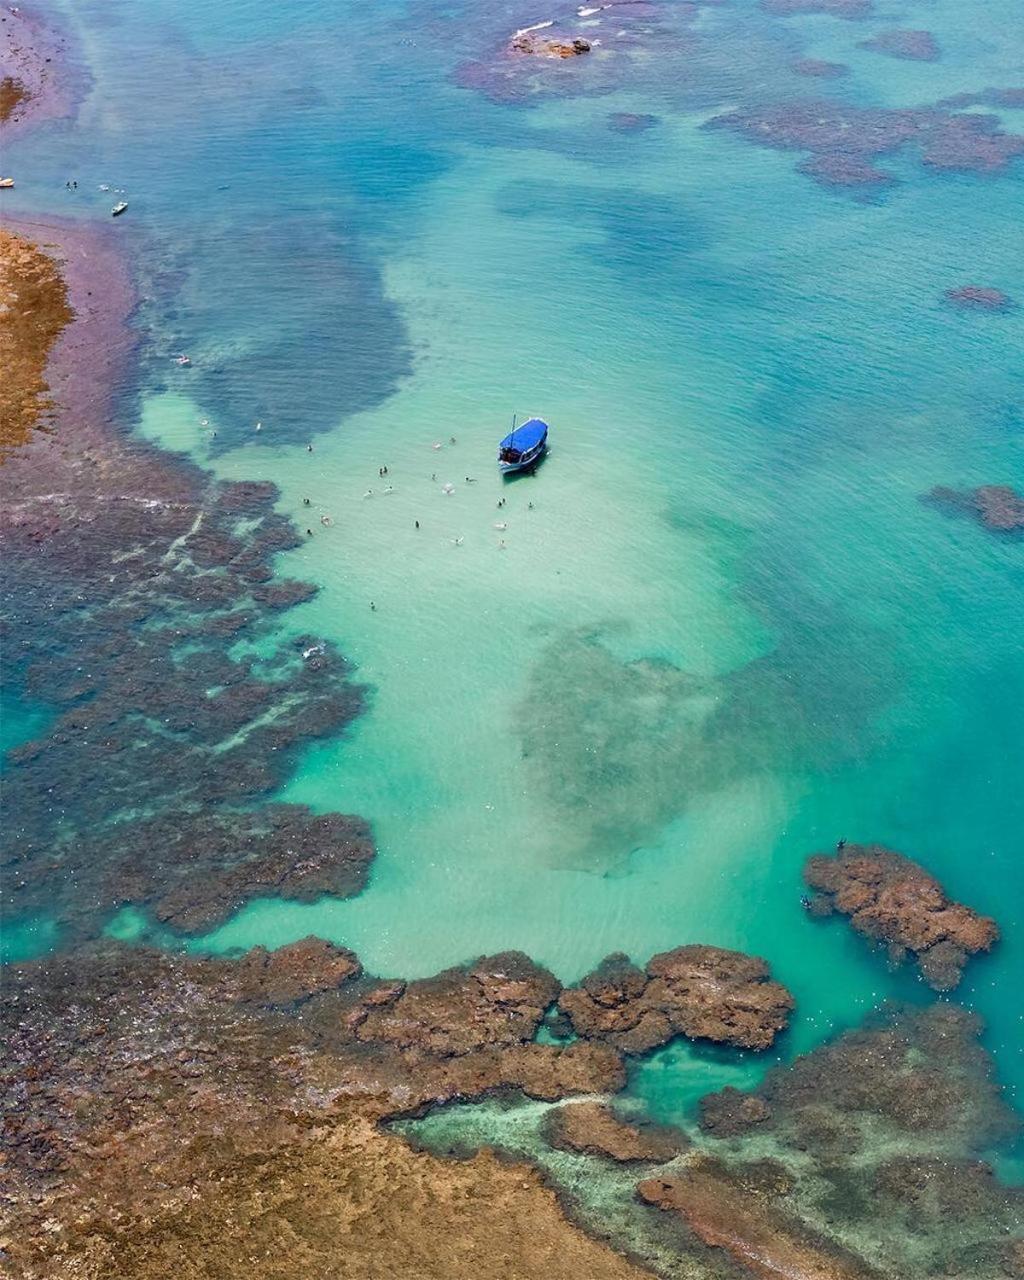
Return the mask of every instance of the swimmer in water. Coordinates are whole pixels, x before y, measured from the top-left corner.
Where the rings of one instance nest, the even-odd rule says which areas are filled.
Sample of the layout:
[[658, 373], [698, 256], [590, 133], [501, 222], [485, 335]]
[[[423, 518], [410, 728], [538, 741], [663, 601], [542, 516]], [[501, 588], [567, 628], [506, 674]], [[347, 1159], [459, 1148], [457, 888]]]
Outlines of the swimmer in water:
[[420, 523], [417, 519], [414, 523], [415, 523], [415, 528], [418, 530], [420, 527]]
[[306, 532], [308, 536], [312, 536], [313, 532], [311, 528], [307, 528]]
[[465, 539], [461, 536], [451, 540], [453, 546], [461, 546]]
[[311, 501], [309, 497], [303, 497], [303, 506], [311, 506]]
[[436, 471], [435, 473], [431, 473], [431, 478], [432, 482], [436, 482]]
[[382, 492], [385, 494], [389, 494], [395, 491], [393, 486], [389, 485], [384, 488]]
[[453, 435], [452, 437], [451, 435], [449, 443], [453, 445], [456, 444], [456, 439]]
[[308, 445], [307, 443], [307, 452], [313, 452], [313, 446], [310, 442]]
[[363, 496], [365, 500], [367, 498], [372, 497], [374, 492], [371, 488], [366, 491]]
[[371, 601], [370, 603], [370, 607], [371, 611], [376, 611], [376, 606], [375, 602]]
[[326, 527], [330, 527], [333, 523], [331, 516], [327, 514], [321, 515], [321, 524]]
[[258, 433], [262, 428], [262, 422], [258, 421], [255, 425], [255, 429]]
[[476, 481], [474, 477], [465, 476], [465, 483], [475, 483]]
[[499, 531], [506, 530], [508, 526], [506, 522], [497, 522], [494, 524], [494, 528]]

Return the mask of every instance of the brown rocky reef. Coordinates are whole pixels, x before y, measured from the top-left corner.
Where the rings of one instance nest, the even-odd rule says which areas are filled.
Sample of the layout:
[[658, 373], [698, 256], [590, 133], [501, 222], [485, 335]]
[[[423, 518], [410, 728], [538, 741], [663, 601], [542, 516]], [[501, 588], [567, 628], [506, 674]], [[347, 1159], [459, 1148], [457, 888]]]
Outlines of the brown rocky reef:
[[804, 879], [816, 893], [810, 903], [811, 912], [822, 917], [836, 912], [849, 916], [854, 928], [868, 938], [887, 945], [891, 958], [897, 963], [912, 954], [925, 981], [936, 990], [949, 991], [959, 983], [968, 956], [991, 949], [999, 935], [995, 921], [949, 899], [936, 879], [914, 861], [879, 845], [847, 845], [835, 855], [813, 855], [804, 866]]
[[609, 956], [577, 986], [565, 989], [559, 998], [559, 1008], [568, 1016], [578, 1035], [605, 1041], [626, 1054], [645, 1053], [678, 1035], [706, 1039], [745, 1048], [764, 1049], [771, 1045], [777, 1033], [786, 1027], [795, 1001], [783, 985], [770, 979], [767, 965], [758, 958], [710, 946], [692, 945], [655, 955], [642, 970], [621, 953]]
[[558, 989], [551, 975], [518, 953], [492, 957], [421, 982], [384, 982], [365, 976], [352, 953], [312, 938], [272, 953], [258, 949], [237, 960], [198, 958], [98, 943], [9, 970], [2, 1019], [6, 1050], [2, 1078], [6, 1191], [1, 1245], [10, 1274], [26, 1280], [82, 1275], [96, 1278], [253, 1275], [324, 1276], [525, 1277], [533, 1275], [639, 1277], [639, 1270], [570, 1227], [533, 1172], [482, 1156], [464, 1165], [447, 1165], [414, 1152], [376, 1126], [383, 1117], [413, 1112], [434, 1102], [514, 1086], [548, 1098], [620, 1088], [625, 1079], [617, 1053], [605, 1046], [532, 1044], [544, 1004]]
[[[742, 1267], [744, 1275], [770, 1280], [783, 1276], [791, 1280], [881, 1280], [880, 1273], [833, 1241], [817, 1240], [805, 1223], [782, 1207], [776, 1186], [767, 1193], [739, 1169], [707, 1157], [699, 1157], [679, 1171], [642, 1181], [637, 1190], [643, 1201], [681, 1216], [691, 1231], [702, 1243], [725, 1252]], [[777, 1166], [776, 1183], [784, 1196], [792, 1185], [781, 1166]]]
[[992, 286], [985, 286], [968, 284], [947, 290], [944, 295], [946, 301], [961, 309], [1002, 312], [1012, 311], [1015, 306], [1014, 300], [1001, 290]]
[[607, 1157], [618, 1162], [649, 1162], [664, 1163], [685, 1151], [690, 1145], [689, 1139], [681, 1130], [668, 1126], [655, 1125], [645, 1121], [629, 1122], [617, 1116], [610, 1106], [601, 1102], [586, 1101], [566, 1104], [549, 1110], [542, 1127], [542, 1136], [549, 1145], [557, 1149]]
[[1015, 1138], [1019, 1126], [992, 1076], [991, 1060], [978, 1042], [981, 1020], [954, 1005], [936, 1004], [924, 1009], [891, 1009], [872, 1016], [864, 1025], [770, 1072], [760, 1088], [748, 1094], [730, 1088], [701, 1100], [702, 1128], [716, 1140], [716, 1159], [686, 1158], [640, 1188], [647, 1201], [680, 1215], [701, 1240], [728, 1254], [755, 1275], [809, 1278], [883, 1277], [894, 1280], [957, 1276], [981, 1280], [1009, 1277], [1014, 1237], [1024, 1236], [1024, 1194], [1000, 1183], [978, 1153]]
[[1024, 496], [1008, 485], [984, 485], [973, 489], [959, 490], [944, 486], [936, 486], [925, 497], [926, 501], [952, 513], [966, 514], [991, 531], [999, 533], [1014, 533], [1024, 529]]

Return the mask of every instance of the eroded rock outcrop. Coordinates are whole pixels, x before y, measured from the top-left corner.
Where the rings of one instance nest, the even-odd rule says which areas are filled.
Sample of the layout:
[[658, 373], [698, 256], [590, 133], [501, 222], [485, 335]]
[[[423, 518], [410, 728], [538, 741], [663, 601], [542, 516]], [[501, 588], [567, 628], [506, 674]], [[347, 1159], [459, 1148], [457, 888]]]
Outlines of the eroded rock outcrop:
[[598, 1102], [579, 1102], [562, 1105], [549, 1111], [542, 1128], [542, 1135], [548, 1144], [558, 1149], [607, 1157], [619, 1162], [665, 1162], [680, 1154], [690, 1146], [689, 1138], [679, 1129], [642, 1122], [632, 1123], [619, 1118], [608, 1104]]
[[897, 963], [909, 954], [915, 958], [925, 980], [936, 990], [947, 991], [957, 986], [968, 956], [991, 949], [999, 935], [995, 921], [949, 899], [937, 880], [911, 859], [878, 845], [848, 845], [835, 855], [815, 855], [808, 859], [803, 870], [806, 883], [818, 893], [811, 903], [812, 912], [821, 916], [836, 912], [849, 916], [852, 926], [864, 936], [887, 945], [892, 959]]
[[695, 945], [682, 947], [654, 956], [642, 970], [621, 953], [609, 956], [576, 987], [564, 990], [559, 999], [559, 1008], [568, 1015], [578, 1035], [605, 1041], [628, 1055], [646, 1052], [680, 1034], [748, 1048], [766, 1049], [787, 1023], [795, 1002], [783, 985], [770, 980], [767, 965], [761, 959], [714, 947]]

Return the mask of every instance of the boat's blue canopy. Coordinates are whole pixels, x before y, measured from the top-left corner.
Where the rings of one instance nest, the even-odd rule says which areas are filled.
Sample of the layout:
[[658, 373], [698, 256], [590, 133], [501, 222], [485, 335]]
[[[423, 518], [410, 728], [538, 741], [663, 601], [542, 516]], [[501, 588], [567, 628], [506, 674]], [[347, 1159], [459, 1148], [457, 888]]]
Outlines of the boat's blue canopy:
[[522, 424], [501, 441], [500, 448], [504, 449], [513, 448], [521, 452], [526, 452], [542, 441], [548, 433], [548, 425], [543, 421], [537, 418], [532, 418]]

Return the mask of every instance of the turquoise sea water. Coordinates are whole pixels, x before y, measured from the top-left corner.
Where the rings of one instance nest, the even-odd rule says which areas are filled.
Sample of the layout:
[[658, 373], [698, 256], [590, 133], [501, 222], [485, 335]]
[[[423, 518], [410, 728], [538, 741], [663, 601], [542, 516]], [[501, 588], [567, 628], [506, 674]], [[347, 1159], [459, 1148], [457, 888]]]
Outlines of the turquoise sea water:
[[[972, 963], [962, 994], [987, 1017], [1002, 1079], [1024, 1088], [1024, 870], [1022, 547], [918, 501], [931, 486], [1024, 482], [1024, 314], [957, 313], [941, 297], [960, 283], [991, 284], [1024, 301], [1024, 166], [997, 177], [936, 175], [903, 155], [882, 162], [901, 182], [868, 202], [823, 189], [796, 171], [797, 158], [700, 125], [747, 94], [901, 106], [1022, 81], [1024, 40], [1008, 0], [969, 13], [953, 0], [878, 6], [878, 26], [928, 26], [944, 50], [938, 64], [901, 63], [857, 48], [866, 28], [826, 18], [770, 19], [749, 0], [699, 11], [696, 51], [651, 48], [632, 82], [609, 93], [547, 98], [530, 107], [497, 104], [451, 82], [453, 67], [520, 23], [521, 11], [400, 3], [285, 6], [248, 0], [185, 9], [169, 0], [80, 0], [70, 14], [94, 83], [77, 123], [52, 125], [10, 148], [19, 210], [105, 214], [113, 198], [99, 183], [125, 189], [131, 212], [116, 225], [138, 269], [146, 344], [133, 413], [135, 430], [230, 477], [271, 477], [308, 540], [280, 568], [323, 588], [286, 626], [334, 638], [372, 689], [370, 708], [346, 739], [311, 749], [281, 798], [367, 815], [381, 848], [369, 889], [357, 899], [306, 906], [258, 900], [199, 946], [221, 950], [318, 934], [352, 946], [374, 972], [417, 976], [486, 951], [520, 947], [570, 981], [615, 949], [637, 957], [693, 940], [761, 953], [799, 1000], [787, 1055], [854, 1021], [882, 998], [919, 993], [909, 974], [893, 975], [842, 924], [813, 925], [799, 908], [801, 860], [839, 838], [883, 841], [922, 860], [956, 895], [999, 918], [1005, 937], [995, 955]], [[638, 1069], [632, 1093], [663, 1118], [679, 1117], [706, 1089], [755, 1079], [759, 1063], [676, 1045]], [[534, 478], [501, 484], [494, 449], [513, 410], [552, 422], [552, 453]], [[848, 63], [844, 81], [801, 81], [785, 68], [798, 55]], [[646, 133], [611, 132], [614, 111], [657, 115]], [[1005, 128], [1024, 128], [1024, 112], [1004, 111]]]

